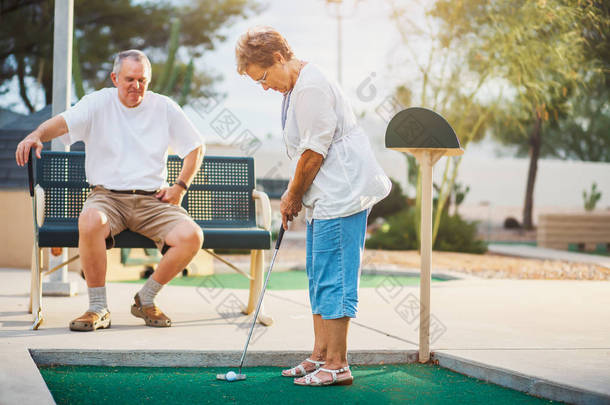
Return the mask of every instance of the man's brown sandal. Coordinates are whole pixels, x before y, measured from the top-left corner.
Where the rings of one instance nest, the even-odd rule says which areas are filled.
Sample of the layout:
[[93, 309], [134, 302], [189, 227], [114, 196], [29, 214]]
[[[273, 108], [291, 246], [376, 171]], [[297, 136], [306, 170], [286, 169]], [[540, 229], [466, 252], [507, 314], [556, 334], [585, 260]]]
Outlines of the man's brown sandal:
[[141, 305], [141, 302], [138, 294], [136, 294], [134, 298], [135, 303], [131, 306], [131, 313], [135, 316], [144, 319], [147, 326], [156, 327], [171, 327], [171, 321], [155, 304], [144, 306]]
[[110, 312], [107, 312], [102, 316], [94, 312], [87, 311], [79, 317], [71, 321], [69, 326], [70, 330], [77, 331], [93, 331], [97, 329], [110, 328], [111, 325]]

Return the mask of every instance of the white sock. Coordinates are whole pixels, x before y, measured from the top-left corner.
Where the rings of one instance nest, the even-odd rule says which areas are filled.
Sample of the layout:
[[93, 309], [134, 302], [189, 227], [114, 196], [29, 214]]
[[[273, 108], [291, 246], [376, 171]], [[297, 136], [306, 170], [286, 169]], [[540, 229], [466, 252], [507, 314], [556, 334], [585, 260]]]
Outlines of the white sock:
[[104, 286], [102, 287], [88, 288], [89, 303], [89, 307], [88, 311], [97, 313], [101, 317], [105, 315], [108, 311], [108, 307], [106, 293], [106, 287]]
[[153, 279], [151, 275], [147, 280], [143, 287], [138, 293], [140, 300], [142, 306], [148, 306], [154, 304], [154, 300], [156, 296], [162, 288], [164, 286]]

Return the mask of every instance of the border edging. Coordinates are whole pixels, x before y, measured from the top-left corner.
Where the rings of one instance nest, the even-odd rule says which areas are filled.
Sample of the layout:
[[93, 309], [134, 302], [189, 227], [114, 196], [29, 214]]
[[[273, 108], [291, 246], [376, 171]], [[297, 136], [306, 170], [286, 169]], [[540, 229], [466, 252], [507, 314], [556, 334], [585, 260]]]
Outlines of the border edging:
[[535, 396], [556, 401], [578, 404], [595, 405], [605, 405], [610, 404], [610, 396], [604, 394], [546, 380], [499, 367], [487, 365], [476, 361], [464, 359], [454, 355], [438, 352], [433, 352], [432, 357], [433, 361], [440, 366], [462, 374]]

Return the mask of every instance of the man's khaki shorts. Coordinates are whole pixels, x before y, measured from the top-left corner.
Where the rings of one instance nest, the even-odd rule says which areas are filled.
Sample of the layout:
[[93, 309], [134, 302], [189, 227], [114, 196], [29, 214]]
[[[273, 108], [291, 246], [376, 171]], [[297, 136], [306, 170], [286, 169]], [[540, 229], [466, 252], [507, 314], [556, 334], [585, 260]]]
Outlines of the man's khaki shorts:
[[163, 249], [166, 237], [177, 224], [185, 220], [195, 223], [184, 208], [161, 201], [153, 195], [123, 194], [110, 191], [100, 186], [96, 186], [89, 194], [83, 206], [83, 210], [88, 209], [96, 209], [106, 215], [110, 229], [110, 235], [106, 242], [107, 249], [114, 247], [114, 236], [126, 229], [139, 233], [153, 240], [159, 250]]

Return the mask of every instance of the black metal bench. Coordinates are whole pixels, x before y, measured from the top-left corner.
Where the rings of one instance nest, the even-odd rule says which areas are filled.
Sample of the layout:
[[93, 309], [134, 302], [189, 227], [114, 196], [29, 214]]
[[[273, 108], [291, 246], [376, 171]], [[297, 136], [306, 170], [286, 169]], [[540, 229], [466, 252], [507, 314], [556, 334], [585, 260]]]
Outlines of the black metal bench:
[[[203, 248], [213, 255], [209, 248], [251, 249], [250, 284], [249, 302], [243, 313], [252, 313], [263, 285], [263, 251], [271, 247], [271, 207], [267, 195], [255, 189], [254, 162], [252, 157], [226, 157], [206, 156], [200, 169], [183, 200], [182, 205], [202, 229], [204, 234]], [[42, 310], [42, 248], [53, 247], [78, 247], [78, 218], [87, 195], [91, 189], [85, 177], [85, 152], [67, 152], [43, 151], [41, 159], [36, 159], [31, 153], [28, 168], [30, 194], [33, 199], [35, 238], [32, 265], [32, 281], [30, 309], [34, 317], [33, 329], [37, 329], [43, 321]], [[139, 234], [126, 230], [115, 237], [115, 248], [155, 248], [153, 241]], [[181, 170], [182, 160], [172, 154], [167, 161], [167, 182], [172, 185]], [[261, 322], [268, 325], [272, 323], [271, 317], [261, 316]], [[260, 220], [257, 224], [257, 207], [260, 214]]]

